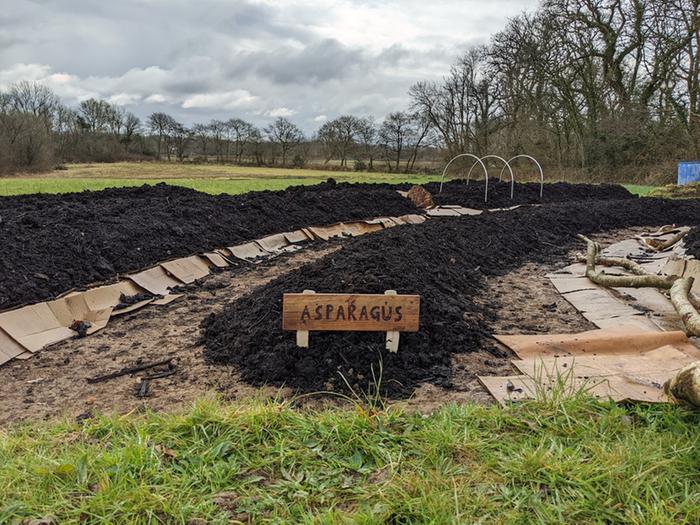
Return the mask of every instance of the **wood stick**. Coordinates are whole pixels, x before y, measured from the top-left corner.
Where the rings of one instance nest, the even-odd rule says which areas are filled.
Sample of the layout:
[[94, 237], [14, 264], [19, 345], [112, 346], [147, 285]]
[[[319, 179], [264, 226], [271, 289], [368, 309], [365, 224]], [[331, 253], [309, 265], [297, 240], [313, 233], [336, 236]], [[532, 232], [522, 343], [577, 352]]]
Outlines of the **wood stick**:
[[87, 379], [87, 382], [91, 384], [101, 382], [125, 375], [141, 371], [158, 366], [168, 364], [174, 359], [172, 357], [158, 361], [131, 367], [127, 367], [104, 375], [92, 377]]
[[695, 336], [700, 336], [700, 314], [692, 304], [689, 298], [690, 293], [694, 280], [692, 277], [678, 279], [670, 289], [670, 299], [679, 315], [683, 321], [688, 333]]
[[[605, 266], [616, 266], [621, 267], [637, 275], [648, 275], [648, 272], [639, 264], [629, 259], [608, 257], [600, 255], [596, 256], [596, 263]], [[587, 257], [583, 255], [576, 256], [576, 262], [587, 263]]]
[[587, 243], [586, 276], [593, 282], [602, 286], [609, 287], [628, 287], [632, 288], [651, 287], [666, 289], [670, 289], [673, 284], [678, 278], [677, 276], [661, 276], [644, 273], [639, 275], [628, 276], [610, 275], [596, 270], [596, 263], [598, 256], [599, 245], [583, 235], [578, 236]]

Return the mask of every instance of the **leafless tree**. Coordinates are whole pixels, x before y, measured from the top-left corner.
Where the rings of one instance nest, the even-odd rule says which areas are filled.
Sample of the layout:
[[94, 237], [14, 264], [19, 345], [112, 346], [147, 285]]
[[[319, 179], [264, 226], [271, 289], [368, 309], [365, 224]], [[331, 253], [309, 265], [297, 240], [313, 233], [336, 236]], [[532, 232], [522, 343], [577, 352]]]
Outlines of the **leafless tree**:
[[[162, 112], [155, 112], [150, 115], [148, 119], [148, 126], [152, 133], [154, 133], [157, 137], [157, 158], [160, 159], [161, 157], [162, 146], [165, 138], [167, 138], [170, 129], [175, 121], [170, 115]], [[168, 158], [169, 156], [169, 150], [168, 152]]]
[[275, 145], [279, 146], [282, 156], [282, 166], [286, 166], [286, 161], [289, 153], [295, 149], [304, 139], [303, 132], [293, 123], [284, 117], [279, 117], [269, 126], [265, 128], [265, 132], [270, 142]]

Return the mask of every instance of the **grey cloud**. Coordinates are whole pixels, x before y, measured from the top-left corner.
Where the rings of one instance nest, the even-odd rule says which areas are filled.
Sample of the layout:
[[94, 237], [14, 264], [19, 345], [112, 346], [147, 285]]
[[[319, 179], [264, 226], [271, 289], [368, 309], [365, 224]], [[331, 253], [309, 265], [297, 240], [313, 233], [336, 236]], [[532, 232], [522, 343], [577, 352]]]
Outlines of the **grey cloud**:
[[[0, 9], [0, 82], [12, 82], [30, 76], [45, 81], [72, 105], [88, 95], [141, 101], [127, 107], [143, 118], [153, 111], [166, 111], [185, 123], [240, 115], [264, 126], [274, 109], [287, 108], [297, 113], [292, 117], [310, 133], [319, 125], [313, 119], [322, 114], [330, 118], [343, 113], [372, 114], [379, 118], [408, 104], [407, 90], [417, 79], [439, 79], [468, 44], [486, 41], [488, 34], [503, 28], [507, 17], [536, 6], [538, 0], [447, 0], [430, 4], [420, 0], [344, 0], [336, 3], [331, 0], [129, 0], [97, 2], [90, 0], [8, 0], [11, 9]], [[185, 104], [186, 100], [231, 101], [248, 92], [241, 105], [231, 102], [226, 109], [204, 104]], [[151, 95], [159, 95], [163, 102], [146, 102]]]

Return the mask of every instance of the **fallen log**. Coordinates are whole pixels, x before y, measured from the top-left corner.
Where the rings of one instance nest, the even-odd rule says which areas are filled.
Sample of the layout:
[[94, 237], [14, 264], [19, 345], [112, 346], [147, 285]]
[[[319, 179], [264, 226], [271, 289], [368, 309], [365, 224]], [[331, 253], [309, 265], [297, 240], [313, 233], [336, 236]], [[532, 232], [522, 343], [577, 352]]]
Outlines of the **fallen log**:
[[[601, 255], [597, 255], [595, 262], [600, 265], [612, 267], [620, 267], [633, 273], [636, 275], [648, 275], [645, 269], [639, 264], [629, 259], [608, 257]], [[576, 262], [587, 263], [587, 256], [582, 254], [576, 257]]]
[[[593, 241], [582, 235], [578, 235], [580, 239], [584, 240], [587, 244], [586, 269], [586, 277], [596, 284], [606, 287], [627, 287], [631, 288], [652, 287], [664, 289], [668, 290], [678, 278], [677, 276], [661, 276], [648, 274], [638, 264], [628, 261], [633, 264], [627, 266], [635, 267], [636, 271], [641, 271], [643, 273], [631, 276], [621, 275], [612, 275], [596, 270], [596, 262], [598, 262], [599, 245]], [[616, 260], [617, 264], [625, 259]], [[601, 263], [606, 258], [601, 258]]]
[[700, 362], [696, 362], [690, 364], [685, 367], [674, 377], [668, 380], [664, 385], [664, 390], [669, 399], [677, 404], [686, 405], [694, 407], [700, 407]]
[[173, 357], [172, 357], [158, 361], [131, 367], [127, 367], [104, 375], [92, 377], [87, 379], [87, 382], [91, 384], [106, 381], [118, 377], [134, 373], [170, 363], [173, 359]]
[[690, 295], [690, 290], [694, 281], [693, 277], [677, 279], [670, 290], [670, 298], [673, 305], [683, 321], [688, 333], [695, 336], [700, 336], [700, 314], [691, 302]]

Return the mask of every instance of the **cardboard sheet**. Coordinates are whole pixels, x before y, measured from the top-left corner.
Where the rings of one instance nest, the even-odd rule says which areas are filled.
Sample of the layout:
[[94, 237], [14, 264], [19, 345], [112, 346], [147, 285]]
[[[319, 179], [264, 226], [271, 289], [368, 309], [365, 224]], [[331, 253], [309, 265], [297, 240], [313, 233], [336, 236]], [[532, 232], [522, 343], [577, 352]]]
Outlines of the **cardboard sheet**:
[[269, 257], [270, 253], [266, 251], [253, 241], [251, 242], [227, 248], [234, 257], [251, 262], [255, 262], [259, 259]]
[[380, 225], [371, 225], [364, 222], [353, 222], [349, 223], [343, 223], [344, 230], [350, 235], [354, 237], [363, 235], [377, 231], [378, 229], [382, 229]]
[[[689, 343], [688, 338], [684, 332], [680, 331], [667, 332], [657, 331], [643, 331], [625, 326], [621, 326], [615, 329], [595, 330], [574, 334], [503, 335], [495, 335], [496, 339], [511, 349], [520, 359], [591, 355], [602, 355], [641, 354], [666, 345], [679, 345], [684, 346]], [[697, 355], [700, 360], [700, 349]]]
[[218, 268], [226, 268], [230, 265], [226, 258], [221, 254], [217, 252], [206, 252], [201, 255], [206, 258], [211, 264]]
[[433, 217], [441, 217], [450, 216], [454, 217], [462, 215], [459, 212], [453, 209], [442, 206], [426, 210], [426, 215]]
[[427, 219], [425, 216], [416, 214], [409, 214], [398, 217], [406, 224], [420, 224], [426, 221]]
[[0, 330], [0, 365], [1, 365], [19, 356], [26, 352], [25, 347], [20, 344], [11, 337], [8, 333], [1, 329]]
[[182, 258], [162, 263], [161, 265], [167, 273], [184, 283], [189, 284], [210, 274], [209, 264], [205, 258], [194, 255], [189, 257]]
[[345, 235], [350, 235], [349, 231], [346, 231], [342, 224], [336, 224], [329, 226], [309, 227], [308, 230], [310, 230], [316, 238], [326, 241], [334, 237], [341, 237]]
[[694, 259], [677, 259], [673, 260], [669, 260], [664, 266], [661, 271], [664, 275], [677, 275], [684, 278], [693, 277], [694, 281], [691, 291], [696, 295], [700, 295], [700, 260]]
[[306, 232], [300, 229], [301, 230], [296, 230], [291, 232], [287, 232], [283, 233], [286, 240], [290, 243], [294, 244], [307, 242], [313, 239], [313, 236], [308, 236]]
[[63, 326], [47, 303], [40, 303], [0, 314], [0, 328], [6, 332], [12, 339], [20, 344], [28, 351], [35, 352], [51, 344], [73, 337], [76, 333], [65, 326]]
[[537, 381], [528, 376], [500, 376], [484, 377], [478, 376], [479, 381], [498, 402], [503, 405], [510, 401], [516, 401], [536, 398], [538, 394], [546, 396], [557, 390], [564, 395], [572, 395], [578, 391], [584, 390], [591, 395], [602, 399], [609, 398], [616, 402], [629, 401], [657, 403], [665, 402], [666, 398], [661, 385], [624, 376], [611, 376], [603, 378], [584, 380], [573, 378], [563, 384], [555, 379], [549, 380], [545, 379]]
[[645, 378], [649, 381], [662, 384], [677, 373], [685, 366], [698, 360], [695, 355], [688, 355], [681, 344], [677, 347], [673, 345], [668, 345], [637, 355], [631, 354], [565, 356], [557, 358], [537, 358], [513, 361], [513, 365], [523, 374], [533, 377], [555, 377], [570, 374], [583, 379], [594, 377], [605, 377], [613, 375], [626, 375], [633, 377]]
[[169, 289], [183, 284], [183, 282], [171, 276], [159, 265], [150, 269], [134, 274], [128, 275], [127, 278], [142, 288], [153, 294], [160, 295], [168, 295]]
[[89, 305], [85, 294], [82, 293], [51, 301], [47, 303], [53, 313], [60, 324], [65, 327], [70, 327], [74, 321], [84, 321], [90, 323], [91, 326], [87, 329], [87, 334], [92, 334], [106, 326], [112, 313], [113, 307], [109, 306], [104, 308], [94, 309]]
[[284, 234], [276, 234], [261, 238], [256, 240], [257, 244], [266, 251], [272, 253], [281, 253], [285, 248], [291, 244], [286, 238]]

